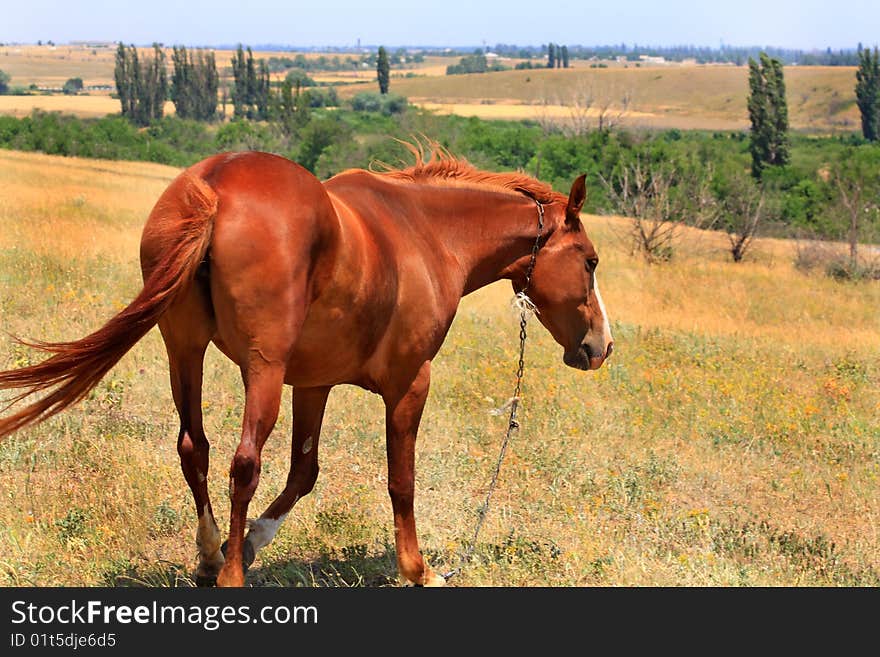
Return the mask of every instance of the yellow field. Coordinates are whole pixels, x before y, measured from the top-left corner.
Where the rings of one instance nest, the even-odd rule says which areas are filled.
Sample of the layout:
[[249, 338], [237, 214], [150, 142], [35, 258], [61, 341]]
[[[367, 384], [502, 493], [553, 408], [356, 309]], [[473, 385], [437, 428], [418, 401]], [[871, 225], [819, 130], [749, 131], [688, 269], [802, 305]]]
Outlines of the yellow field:
[[[524, 104], [514, 101], [503, 102], [459, 103], [443, 103], [411, 99], [414, 103], [423, 109], [437, 113], [479, 118], [487, 120], [528, 120], [566, 125], [575, 117], [580, 122], [586, 117], [593, 127], [597, 126], [600, 113], [599, 109], [593, 108], [584, 112], [568, 106], [555, 104], [541, 105]], [[609, 113], [615, 118], [615, 124], [627, 128], [718, 130], [742, 130], [748, 128], [748, 121], [741, 121], [719, 118], [709, 118], [701, 116], [683, 118], [675, 115], [663, 116], [649, 112], [630, 110], [623, 112], [613, 110]]]
[[[652, 267], [629, 255], [623, 236], [625, 219], [587, 216], [584, 220], [602, 258], [598, 275], [615, 334], [616, 353], [598, 373], [581, 373], [562, 366], [560, 349], [536, 322], [530, 323], [521, 431], [514, 438], [475, 557], [455, 584], [477, 586], [714, 586], [880, 586], [880, 314], [880, 287], [875, 283], [840, 283], [793, 268], [794, 245], [782, 240], [760, 240], [746, 263], [730, 263], [718, 234], [684, 230], [673, 261]], [[0, 508], [0, 585], [192, 585], [195, 516], [174, 448], [177, 425], [169, 390], [165, 349], [154, 329], [81, 404], [0, 444], [0, 466], [5, 502]], [[8, 335], [56, 340], [77, 338], [98, 327], [136, 294], [141, 285], [137, 254], [141, 227], [150, 207], [177, 170], [159, 165], [84, 160], [0, 150], [0, 368], [21, 366], [37, 355], [13, 343]], [[491, 413], [511, 395], [519, 331], [508, 285], [497, 284], [466, 297], [433, 368], [433, 384], [418, 440], [416, 508], [423, 548], [439, 569], [454, 565], [457, 552], [470, 535], [507, 420]], [[343, 386], [332, 393], [322, 435], [320, 476], [314, 493], [303, 499], [247, 576], [253, 585], [379, 586], [396, 583], [391, 516], [386, 490], [382, 406], [377, 396]], [[243, 391], [236, 368], [211, 348], [206, 366], [204, 408], [213, 451], [210, 487], [221, 528], [227, 519], [226, 473], [240, 430]], [[278, 426], [265, 447], [261, 483], [251, 509], [255, 516], [282, 487], [288, 470], [290, 418], [288, 390]]]
[[0, 47], [0, 68], [12, 77], [11, 85], [27, 87], [32, 84], [42, 87], [61, 88], [66, 80], [73, 77], [81, 77], [85, 86], [114, 85], [113, 71], [114, 67], [115, 47], [92, 48], [77, 46], [13, 46], [7, 45]]
[[[26, 87], [32, 84], [42, 87], [61, 88], [66, 80], [72, 77], [82, 77], [85, 86], [114, 85], [115, 45], [93, 47], [76, 45], [48, 46], [0, 46], [0, 69], [11, 75], [13, 85]], [[412, 63], [392, 71], [393, 78], [404, 76], [409, 72], [425, 75], [444, 75], [448, 59], [440, 57], [426, 57], [424, 62], [419, 64]], [[366, 80], [375, 81], [375, 70], [358, 69], [354, 71], [336, 71], [312, 76], [321, 81], [347, 83]], [[214, 49], [215, 58], [221, 78], [232, 79], [231, 62], [235, 50]], [[286, 51], [254, 51], [255, 58], [284, 57], [293, 58], [298, 53]], [[337, 56], [344, 60], [350, 54], [309, 52], [303, 54], [308, 59], [316, 59], [321, 56], [332, 58]], [[139, 54], [150, 56], [152, 48], [139, 48]], [[170, 63], [172, 49], [166, 47], [165, 52]]]
[[[458, 58], [428, 57], [423, 63], [392, 72], [391, 91], [408, 97], [411, 102], [435, 111], [492, 119], [528, 119], [564, 122], [578, 106], [583, 108], [586, 98], [592, 98], [593, 114], [602, 106], [620, 107], [623, 95], [630, 99], [622, 124], [633, 127], [721, 130], [747, 129], [748, 68], [720, 65], [660, 65], [642, 66], [613, 64], [606, 69], [591, 69], [587, 62], [575, 61], [572, 69], [536, 69], [475, 75], [445, 76], [445, 68]], [[790, 120], [793, 129], [827, 133], [856, 131], [860, 124], [854, 95], [855, 69], [850, 67], [806, 67], [790, 66], [785, 68]], [[114, 47], [92, 48], [81, 46], [0, 46], [0, 68], [12, 76], [12, 85], [60, 88], [69, 77], [82, 77], [85, 85], [113, 85]], [[0, 99], [0, 113], [21, 115], [36, 106], [67, 111], [83, 116], [98, 116], [118, 110], [105, 98], [90, 100], [67, 96], [45, 99]], [[336, 84], [343, 99], [361, 91], [375, 89], [375, 70], [312, 73], [317, 81]], [[233, 52], [217, 50], [215, 55], [222, 78], [231, 79], [230, 60]], [[257, 57], [283, 56], [294, 57], [296, 52], [254, 52]], [[317, 58], [322, 53], [306, 53], [308, 58]], [[404, 77], [410, 72], [418, 77]]]
[[[54, 95], [30, 95], [28, 96], [0, 96], [0, 114], [22, 117], [30, 114], [35, 110], [69, 113], [85, 118], [103, 117], [109, 114], [120, 114], [120, 101], [107, 95], [78, 95], [74, 96]], [[171, 101], [165, 101], [164, 110], [166, 115], [175, 114], [175, 108]]]
[[[406, 79], [394, 82], [392, 90], [419, 104], [429, 103], [433, 106], [463, 105], [468, 112], [487, 117], [506, 112], [510, 118], [533, 118], [546, 105], [555, 106], [559, 113], [591, 96], [594, 108], [608, 103], [618, 109], [625, 94], [629, 99], [629, 117], [633, 123], [683, 128], [743, 129], [749, 125], [746, 104], [748, 93], [748, 68], [744, 67], [708, 66], [683, 66], [593, 69], [585, 68], [510, 71], [488, 74]], [[793, 128], [824, 131], [835, 130], [855, 130], [859, 125], [859, 114], [855, 102], [855, 69], [848, 67], [785, 67], [785, 76], [790, 121]], [[488, 105], [488, 109], [473, 109], [475, 104]]]

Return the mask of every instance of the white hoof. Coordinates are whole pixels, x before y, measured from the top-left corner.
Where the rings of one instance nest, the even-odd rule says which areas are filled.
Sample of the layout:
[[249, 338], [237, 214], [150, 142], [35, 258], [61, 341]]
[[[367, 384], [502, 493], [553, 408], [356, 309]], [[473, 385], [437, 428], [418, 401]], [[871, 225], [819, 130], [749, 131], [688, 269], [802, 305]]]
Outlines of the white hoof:
[[444, 577], [438, 574], [433, 572], [429, 572], [425, 580], [424, 587], [446, 587], [446, 581]]
[[418, 584], [401, 575], [402, 585], [406, 587], [442, 587], [446, 586], [446, 579], [430, 570], [425, 577], [423, 583]]

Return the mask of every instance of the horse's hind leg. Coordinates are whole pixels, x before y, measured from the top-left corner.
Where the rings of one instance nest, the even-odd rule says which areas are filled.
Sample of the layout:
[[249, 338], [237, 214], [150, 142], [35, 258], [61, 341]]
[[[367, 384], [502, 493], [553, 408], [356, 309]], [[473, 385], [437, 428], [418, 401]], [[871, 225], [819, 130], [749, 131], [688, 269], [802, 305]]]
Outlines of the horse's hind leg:
[[[231, 504], [229, 537], [225, 557], [225, 562], [217, 578], [217, 584], [221, 586], [244, 586], [244, 570], [243, 566], [245, 542], [244, 533], [248, 506], [258, 485], [261, 466], [261, 451], [276, 422], [279, 410], [285, 370], [284, 361], [268, 360], [258, 351], [246, 368], [242, 369], [246, 392], [242, 436], [230, 467], [230, 492]], [[253, 555], [247, 555], [249, 561]]]
[[196, 571], [196, 581], [199, 586], [213, 585], [224, 561], [220, 548], [220, 533], [214, 518], [208, 492], [207, 478], [209, 469], [209, 445], [203, 426], [201, 395], [204, 355], [213, 331], [210, 315], [194, 296], [190, 295], [187, 303], [173, 307], [159, 323], [168, 354], [173, 398], [180, 418], [180, 426], [177, 447], [183, 474], [192, 492], [198, 519], [196, 542], [199, 552], [199, 564]]
[[261, 548], [269, 544], [286, 516], [298, 500], [310, 492], [316, 482], [319, 470], [318, 459], [318, 444], [323, 416], [330, 388], [298, 388], [293, 391], [293, 433], [291, 449], [291, 467], [284, 490], [269, 506], [260, 517], [252, 522], [246, 540], [250, 544], [254, 555]]

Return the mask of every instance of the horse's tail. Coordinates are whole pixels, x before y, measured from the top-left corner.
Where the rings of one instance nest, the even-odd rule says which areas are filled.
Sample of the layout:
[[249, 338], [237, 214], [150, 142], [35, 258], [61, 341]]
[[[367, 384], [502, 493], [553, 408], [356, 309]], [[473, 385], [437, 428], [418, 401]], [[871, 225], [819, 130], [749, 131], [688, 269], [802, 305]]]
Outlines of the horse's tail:
[[123, 356], [150, 330], [183, 290], [193, 281], [198, 267], [205, 257], [210, 243], [214, 219], [219, 199], [213, 189], [200, 178], [185, 171], [167, 189], [152, 212], [148, 223], [154, 243], [162, 243], [149, 270], [145, 269], [145, 280], [142, 290], [132, 302], [94, 333], [73, 342], [18, 342], [53, 354], [42, 362], [17, 369], [0, 372], [0, 390], [11, 389], [22, 391], [12, 397], [7, 408], [33, 394], [53, 388], [48, 394], [8, 417], [0, 418], [0, 439], [28, 425], [40, 422], [62, 411], [83, 398]]

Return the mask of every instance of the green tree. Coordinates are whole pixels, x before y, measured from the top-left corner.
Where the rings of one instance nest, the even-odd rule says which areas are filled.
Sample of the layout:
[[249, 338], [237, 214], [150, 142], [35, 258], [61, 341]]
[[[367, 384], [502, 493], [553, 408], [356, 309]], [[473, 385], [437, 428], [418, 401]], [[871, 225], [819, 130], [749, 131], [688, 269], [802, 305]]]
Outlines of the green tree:
[[194, 108], [196, 100], [193, 96], [194, 91], [192, 83], [193, 71], [193, 65], [184, 46], [174, 46], [172, 52], [172, 61], [174, 68], [171, 83], [171, 99], [175, 106], [177, 116], [181, 118], [193, 118], [195, 112]]
[[258, 83], [256, 65], [250, 45], [247, 49], [247, 58], [245, 64], [245, 98], [247, 106], [247, 118], [256, 118], [255, 106], [258, 93]]
[[351, 128], [337, 116], [327, 116], [310, 121], [301, 133], [301, 140], [296, 159], [301, 165], [313, 172], [320, 157], [324, 150], [336, 143], [343, 142], [351, 138]]
[[246, 58], [243, 48], [240, 44], [232, 60], [232, 66], [235, 83], [232, 93], [232, 99], [234, 107], [234, 116], [240, 118], [245, 117], [251, 119], [269, 119], [271, 101], [270, 92], [269, 65], [265, 60], [254, 61], [252, 49], [248, 46]]
[[876, 239], [880, 225], [880, 152], [874, 145], [866, 145], [855, 148], [849, 148], [842, 152], [837, 162], [832, 165], [831, 176], [836, 193], [837, 207], [833, 212], [837, 221], [846, 237], [849, 247], [848, 275], [857, 276], [861, 266], [859, 259], [858, 248], [860, 241]]
[[9, 83], [11, 78], [8, 74], [1, 70], [0, 71], [0, 95], [8, 93], [9, 87]]
[[390, 66], [387, 52], [383, 45], [379, 47], [377, 61], [377, 73], [379, 88], [381, 94], [387, 94], [389, 90], [390, 72]]
[[82, 91], [84, 86], [82, 79], [77, 77], [68, 79], [63, 85], [62, 90], [64, 94], [73, 95], [77, 94]]
[[259, 120], [266, 120], [270, 118], [270, 107], [271, 95], [270, 74], [268, 66], [264, 59], [258, 60], [253, 99], [255, 108], [254, 117]]
[[234, 80], [234, 84], [231, 95], [231, 100], [234, 107], [234, 117], [238, 118], [242, 118], [246, 116], [248, 103], [247, 74], [246, 60], [244, 54], [243, 49], [240, 43], [232, 59], [232, 68]]
[[217, 110], [219, 78], [216, 68], [214, 53], [201, 50], [188, 52], [184, 46], [174, 46], [172, 56], [174, 67], [171, 89], [171, 99], [175, 104], [177, 115], [183, 118], [190, 118], [198, 120], [214, 120]]
[[749, 81], [750, 93], [748, 101], [748, 108], [751, 125], [750, 151], [752, 158], [752, 173], [755, 178], [760, 178], [764, 169], [768, 166], [781, 166], [787, 164], [789, 159], [788, 117], [782, 63], [762, 52], [758, 63], [749, 58]]
[[154, 44], [152, 57], [146, 55], [141, 62], [136, 48], [132, 46], [127, 48], [120, 43], [116, 54], [114, 76], [123, 116], [141, 126], [146, 126], [153, 120], [162, 118], [164, 111], [164, 103], [168, 93], [167, 77], [164, 51], [158, 44]]
[[[289, 135], [294, 131], [295, 103], [293, 93], [293, 86], [289, 77], [284, 80], [282, 84], [275, 102], [276, 107], [275, 116], [284, 133]], [[299, 91], [299, 85], [296, 90]]]
[[135, 95], [133, 85], [134, 79], [132, 56], [131, 52], [120, 42], [118, 45], [115, 57], [115, 63], [114, 76], [117, 92], [121, 105], [121, 112], [123, 117], [131, 118], [133, 111]]
[[153, 44], [153, 57], [145, 57], [141, 66], [137, 91], [139, 105], [136, 121], [142, 125], [148, 125], [152, 120], [161, 119], [164, 113], [164, 103], [168, 96], [168, 89], [166, 59], [164, 51], [158, 44]]
[[490, 66], [486, 57], [481, 49], [476, 49], [473, 55], [466, 56], [460, 59], [459, 64], [447, 66], [446, 74], [450, 75], [476, 73], [484, 73], [488, 71], [497, 71], [504, 70], [503, 66], [496, 62]]
[[880, 60], [878, 60], [878, 50], [876, 45], [872, 54], [870, 50], [859, 47], [858, 53], [859, 63], [856, 74], [857, 82], [855, 89], [857, 101], [861, 116], [862, 130], [864, 138], [870, 141], [877, 141], [880, 137]]
[[553, 69], [556, 65], [556, 46], [552, 43], [548, 43], [548, 60], [547, 67]]
[[311, 120], [311, 95], [307, 92], [303, 92], [300, 80], [288, 76], [283, 82], [274, 102], [276, 109], [275, 116], [283, 132], [287, 135], [295, 134]]
[[561, 48], [561, 52], [562, 68], [569, 68], [570, 63], [569, 62], [569, 54], [568, 47], [564, 44]]
[[202, 120], [212, 120], [217, 116], [218, 92], [220, 79], [216, 66], [214, 51], [203, 51], [199, 50], [196, 57], [195, 68], [197, 82], [196, 86], [199, 90], [197, 106], [197, 117]]

